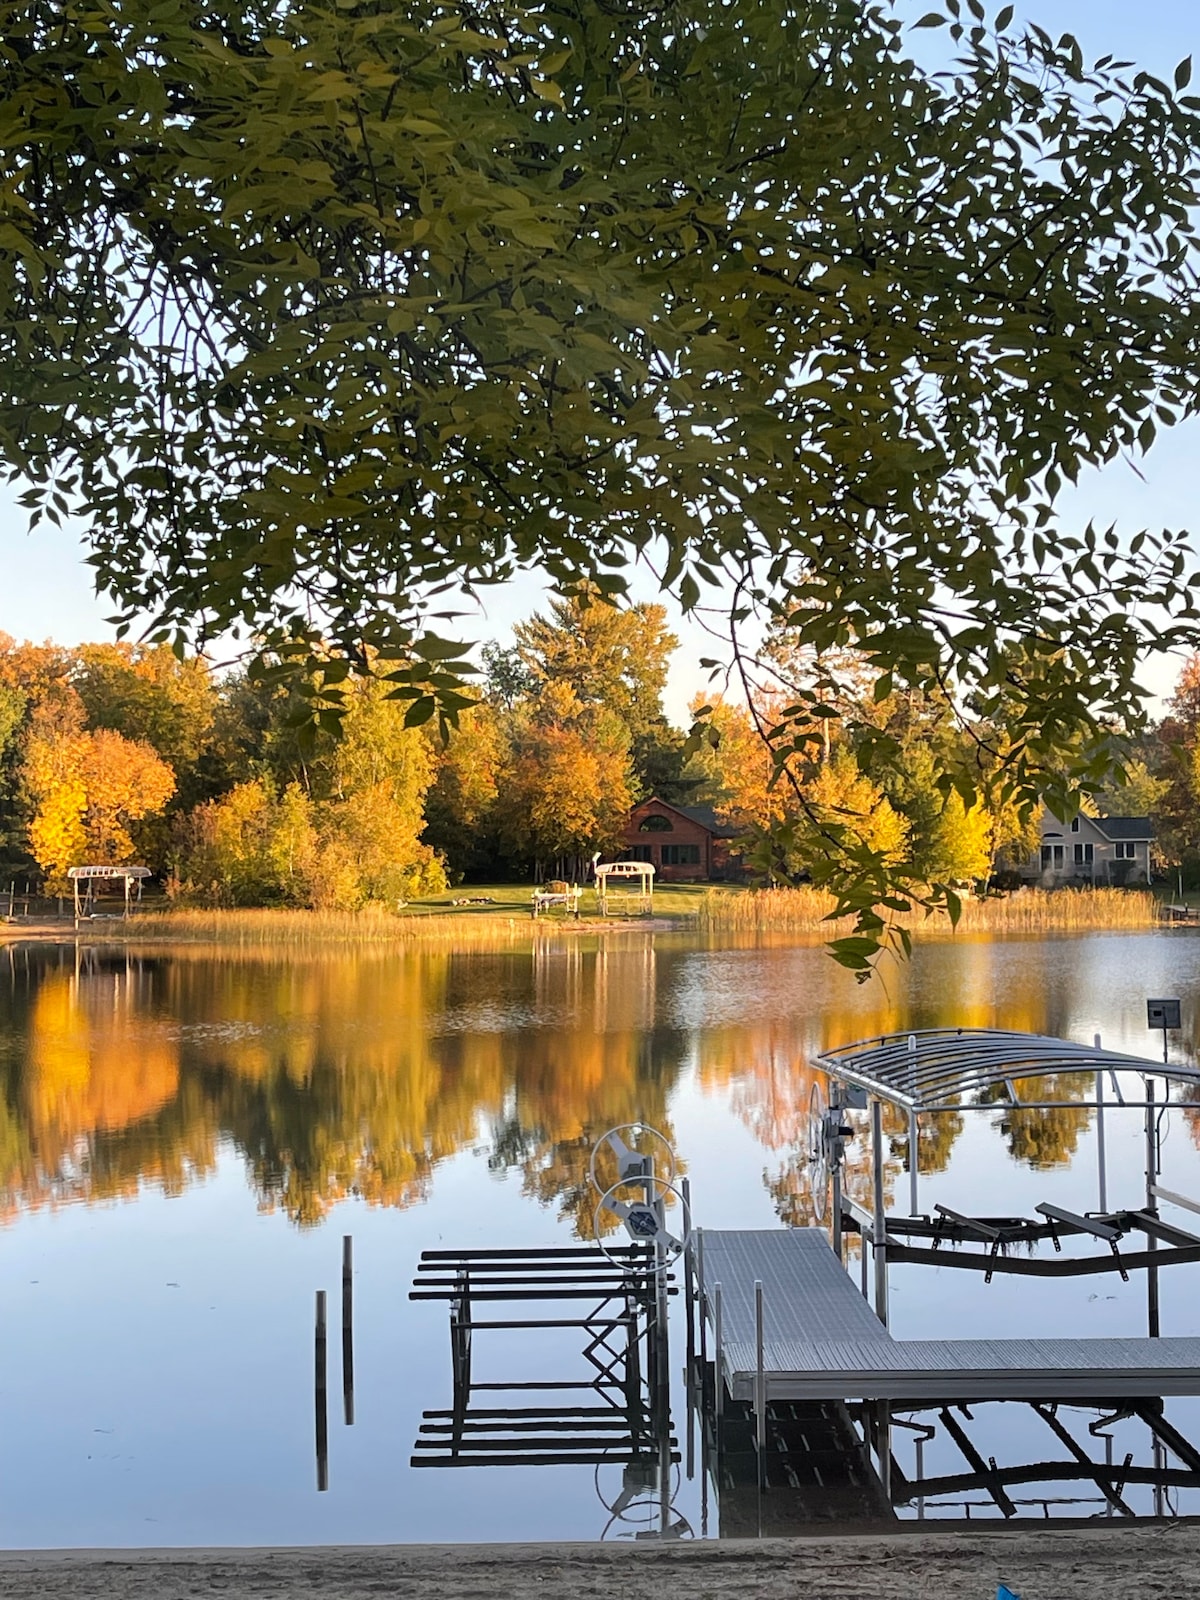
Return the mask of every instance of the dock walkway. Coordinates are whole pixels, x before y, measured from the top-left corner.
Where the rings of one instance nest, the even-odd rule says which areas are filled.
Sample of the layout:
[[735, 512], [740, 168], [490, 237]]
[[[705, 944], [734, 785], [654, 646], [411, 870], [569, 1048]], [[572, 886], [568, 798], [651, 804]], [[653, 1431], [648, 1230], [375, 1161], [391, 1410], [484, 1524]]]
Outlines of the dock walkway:
[[754, 1401], [759, 1373], [755, 1283], [763, 1284], [762, 1369], [764, 1399], [924, 1401], [1118, 1399], [1200, 1394], [1200, 1338], [895, 1340], [869, 1308], [818, 1229], [702, 1230], [705, 1313], [713, 1326], [716, 1285], [721, 1285], [721, 1348], [716, 1352], [719, 1375], [732, 1399]]

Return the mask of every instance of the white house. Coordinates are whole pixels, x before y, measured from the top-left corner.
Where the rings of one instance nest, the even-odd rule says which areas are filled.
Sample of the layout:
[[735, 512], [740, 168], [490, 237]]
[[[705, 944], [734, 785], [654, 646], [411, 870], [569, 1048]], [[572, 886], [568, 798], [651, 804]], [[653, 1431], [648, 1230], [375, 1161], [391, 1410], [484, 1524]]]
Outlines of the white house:
[[1027, 873], [1046, 888], [1067, 884], [1099, 886], [1146, 885], [1150, 878], [1150, 851], [1154, 836], [1151, 822], [1145, 817], [1093, 817], [1079, 814], [1065, 823], [1047, 812], [1042, 816], [1040, 853], [1029, 860]]

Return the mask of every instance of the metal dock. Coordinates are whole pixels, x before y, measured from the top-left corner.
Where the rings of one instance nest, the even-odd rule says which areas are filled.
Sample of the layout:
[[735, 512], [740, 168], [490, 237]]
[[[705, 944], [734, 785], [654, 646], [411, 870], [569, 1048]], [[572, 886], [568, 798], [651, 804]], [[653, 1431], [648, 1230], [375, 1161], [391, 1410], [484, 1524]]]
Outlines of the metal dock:
[[724, 1231], [702, 1231], [703, 1303], [716, 1340], [715, 1354], [720, 1383], [731, 1399], [750, 1401], [759, 1409], [772, 1400], [881, 1400], [896, 1403], [927, 1401], [1044, 1400], [1142, 1398], [1200, 1394], [1200, 1338], [895, 1340], [870, 1309], [819, 1229]]

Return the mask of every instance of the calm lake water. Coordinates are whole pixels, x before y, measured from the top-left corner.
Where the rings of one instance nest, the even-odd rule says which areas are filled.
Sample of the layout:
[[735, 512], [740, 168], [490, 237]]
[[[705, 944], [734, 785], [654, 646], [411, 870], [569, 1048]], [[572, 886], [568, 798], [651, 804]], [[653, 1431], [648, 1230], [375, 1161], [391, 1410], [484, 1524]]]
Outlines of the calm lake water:
[[[664, 1131], [689, 1176], [699, 1224], [755, 1228], [810, 1220], [803, 1135], [817, 1051], [873, 1033], [942, 1024], [1019, 1027], [1155, 1056], [1160, 1039], [1144, 1029], [1147, 995], [1180, 995], [1186, 1024], [1200, 1017], [1200, 936], [1188, 929], [1033, 941], [948, 940], [920, 944], [912, 963], [859, 987], [817, 947], [712, 949], [628, 931], [601, 946], [565, 941], [502, 952], [140, 953], [43, 945], [0, 948], [0, 1537], [5, 1546], [270, 1544], [601, 1537], [620, 1474], [590, 1467], [414, 1471], [407, 1464], [424, 1408], [450, 1405], [450, 1365], [445, 1306], [407, 1300], [423, 1248], [556, 1245], [590, 1235], [589, 1149], [610, 1126], [641, 1119]], [[1028, 1214], [1039, 1201], [1096, 1208], [1095, 1133], [1086, 1110], [1010, 1116], [992, 1110], [946, 1119], [922, 1150], [921, 1206]], [[996, 1279], [946, 1269], [892, 1268], [892, 1329], [899, 1337], [1145, 1333], [1144, 1278]], [[313, 1292], [325, 1287], [336, 1323], [343, 1234], [354, 1235], [356, 1423], [345, 1427], [333, 1346], [328, 1492], [317, 1493], [313, 1456]], [[993, 1407], [983, 1421], [985, 1453], [1010, 1461], [1062, 1457], [1046, 1427], [1017, 1407]], [[1144, 1181], [1141, 1114], [1109, 1117], [1109, 1203], [1140, 1205]], [[1200, 1195], [1199, 1113], [1176, 1106], [1166, 1122], [1163, 1184]], [[529, 1333], [478, 1351], [477, 1376], [529, 1376], [571, 1353]], [[1200, 1335], [1200, 1269], [1163, 1273], [1163, 1333]], [[718, 1509], [679, 1471], [674, 1507], [694, 1531], [719, 1529]], [[1091, 1484], [1070, 1484], [1050, 1511], [1089, 1516], [1103, 1509]], [[961, 1472], [962, 1460], [944, 1438], [926, 1446], [925, 1471]], [[1147, 1434], [1117, 1429], [1114, 1450], [1149, 1461]], [[899, 1130], [889, 1175], [901, 1209], [908, 1195]], [[1200, 1439], [1200, 1406], [1172, 1402], [1169, 1415]], [[1200, 1511], [1200, 1494], [1180, 1490], [1171, 1504]], [[1195, 1058], [1188, 1033], [1172, 1043], [1178, 1060]], [[1130, 1502], [1148, 1511], [1149, 1490], [1129, 1489]], [[1054, 1098], [1084, 1090], [1060, 1081]]]

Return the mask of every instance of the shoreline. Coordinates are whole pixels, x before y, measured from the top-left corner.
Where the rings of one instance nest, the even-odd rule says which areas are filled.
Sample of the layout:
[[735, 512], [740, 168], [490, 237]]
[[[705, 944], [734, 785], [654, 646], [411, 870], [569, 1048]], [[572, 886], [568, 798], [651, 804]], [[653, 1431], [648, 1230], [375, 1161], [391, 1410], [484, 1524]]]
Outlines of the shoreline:
[[992, 1600], [1002, 1582], [1023, 1600], [1092, 1600], [1101, 1593], [1127, 1600], [1175, 1600], [1192, 1592], [1200, 1556], [1200, 1523], [1194, 1522], [1052, 1528], [1040, 1524], [940, 1533], [929, 1524], [911, 1524], [904, 1533], [835, 1535], [754, 1541], [610, 1544], [328, 1546], [269, 1548], [0, 1551], [0, 1594], [33, 1600], [189, 1600], [219, 1592], [228, 1600], [374, 1600], [383, 1595], [404, 1596], [404, 1600], [471, 1600], [501, 1590], [512, 1600], [589, 1600], [619, 1593], [623, 1600], [882, 1600]]

